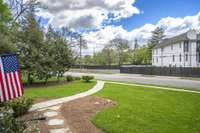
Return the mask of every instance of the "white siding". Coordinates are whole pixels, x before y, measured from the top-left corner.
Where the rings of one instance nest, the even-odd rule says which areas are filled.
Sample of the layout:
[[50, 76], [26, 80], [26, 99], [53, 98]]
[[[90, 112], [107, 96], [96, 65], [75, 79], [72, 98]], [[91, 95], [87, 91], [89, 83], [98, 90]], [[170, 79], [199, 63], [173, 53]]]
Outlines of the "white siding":
[[[189, 41], [189, 52], [184, 52], [184, 42], [179, 42], [175, 44], [171, 44], [166, 46], [162, 48], [158, 48], [153, 50], [152, 58], [154, 58], [152, 65], [157, 66], [165, 66], [188, 67], [200, 67], [200, 63], [197, 62], [196, 52], [196, 48], [197, 44], [196, 41]], [[186, 61], [186, 55], [188, 55], [188, 61]], [[180, 54], [181, 56], [181, 62], [180, 59]], [[173, 55], [174, 57], [174, 62], [173, 59]], [[163, 53], [162, 51], [161, 49], [163, 49]], [[181, 44], [181, 48], [180, 46]]]

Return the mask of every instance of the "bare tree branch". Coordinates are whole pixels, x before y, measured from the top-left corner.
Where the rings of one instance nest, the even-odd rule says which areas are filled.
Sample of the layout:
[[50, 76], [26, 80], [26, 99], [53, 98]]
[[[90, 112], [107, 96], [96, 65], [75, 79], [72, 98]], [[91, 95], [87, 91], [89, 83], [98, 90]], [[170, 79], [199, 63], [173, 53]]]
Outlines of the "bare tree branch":
[[26, 11], [39, 5], [39, 2], [36, 0], [27, 0], [29, 1], [23, 0], [8, 0], [8, 4], [10, 8], [12, 11], [13, 17], [13, 21], [16, 22], [22, 15], [23, 17], [23, 15]]

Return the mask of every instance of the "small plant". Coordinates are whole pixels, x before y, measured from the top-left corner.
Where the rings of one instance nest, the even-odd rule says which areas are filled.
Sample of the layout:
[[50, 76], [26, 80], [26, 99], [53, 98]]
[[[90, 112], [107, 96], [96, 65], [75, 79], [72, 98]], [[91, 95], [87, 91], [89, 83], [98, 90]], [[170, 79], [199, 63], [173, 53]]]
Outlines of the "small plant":
[[70, 82], [74, 80], [74, 77], [70, 75], [67, 75], [66, 78], [67, 82]]
[[81, 80], [81, 78], [79, 77], [74, 77], [75, 80]]
[[13, 115], [14, 117], [18, 117], [23, 115], [27, 113], [33, 103], [33, 99], [28, 98], [24, 98], [25, 97], [21, 98], [18, 98], [13, 101], [8, 103], [8, 107], [10, 107], [13, 111]]
[[2, 110], [1, 108], [0, 119], [0, 133], [23, 133], [25, 131], [26, 127], [26, 125], [24, 121], [20, 120], [16, 119], [18, 118], [12, 117], [14, 116], [10, 113], [9, 112], [8, 110]]
[[82, 76], [82, 78], [85, 82], [89, 82], [95, 78], [92, 76]]

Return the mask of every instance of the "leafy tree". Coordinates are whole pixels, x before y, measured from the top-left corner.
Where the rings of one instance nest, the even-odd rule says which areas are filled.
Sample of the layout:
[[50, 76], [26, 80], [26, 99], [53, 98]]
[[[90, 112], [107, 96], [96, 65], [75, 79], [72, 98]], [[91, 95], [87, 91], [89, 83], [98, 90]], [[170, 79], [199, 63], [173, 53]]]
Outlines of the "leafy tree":
[[118, 59], [118, 65], [120, 65], [125, 62], [127, 58], [126, 59], [125, 53], [130, 47], [129, 46], [129, 42], [127, 40], [120, 38], [116, 38], [110, 41], [110, 46], [112, 46], [117, 52], [119, 61]]
[[83, 61], [84, 59], [84, 64], [87, 65], [93, 64], [94, 62], [93, 61], [93, 57], [89, 55], [85, 55]]
[[0, 46], [0, 54], [4, 54], [11, 53], [15, 51], [15, 48], [11, 41], [10, 27], [9, 24], [12, 19], [10, 10], [9, 9], [6, 3], [2, 0], [0, 0], [0, 41], [1, 39]]
[[26, 19], [20, 24], [22, 24], [20, 30], [19, 28], [19, 32], [18, 37], [20, 38], [20, 42], [18, 42], [18, 48], [20, 56], [21, 62], [21, 63], [27, 74], [27, 83], [30, 84], [33, 82], [33, 78], [35, 75], [37, 71], [38, 68], [39, 70], [41, 66], [42, 67], [39, 60], [42, 59], [41, 49], [43, 48], [43, 44], [44, 44], [43, 40], [44, 36], [43, 37], [43, 32], [39, 24], [34, 15], [34, 12], [29, 12], [26, 17]]
[[6, 30], [6, 26], [7, 27], [9, 22], [11, 19], [11, 13], [8, 7], [8, 5], [3, 1], [5, 0], [0, 0], [0, 30], [2, 31]]
[[149, 54], [148, 47], [149, 46], [145, 46], [141, 47], [132, 51], [131, 54], [131, 56], [130, 61], [133, 63], [131, 64], [138, 65], [145, 65], [150, 64]]
[[52, 44], [52, 58], [54, 62], [52, 70], [57, 76], [58, 81], [59, 80], [61, 76], [62, 77], [64, 73], [70, 69], [70, 68], [74, 63], [74, 57], [73, 52], [70, 46], [70, 45], [64, 35], [62, 31], [56, 31], [58, 32], [53, 32], [54, 36], [54, 38]]
[[114, 59], [115, 53], [113, 49], [108, 46], [105, 46], [103, 50], [102, 51], [102, 55], [104, 56], [105, 62], [106, 65], [111, 66], [111, 64], [115, 62]]

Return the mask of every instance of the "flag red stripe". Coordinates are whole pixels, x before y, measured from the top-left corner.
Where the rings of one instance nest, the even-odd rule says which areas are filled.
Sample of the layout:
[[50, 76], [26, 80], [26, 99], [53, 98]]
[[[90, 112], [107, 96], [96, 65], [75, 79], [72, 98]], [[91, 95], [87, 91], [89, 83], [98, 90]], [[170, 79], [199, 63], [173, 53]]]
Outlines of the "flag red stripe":
[[7, 99], [6, 96], [5, 90], [3, 82], [1, 70], [0, 71], [0, 82], [2, 90], [2, 94], [3, 100], [2, 102], [6, 100]]
[[24, 90], [22, 86], [21, 71], [21, 69], [18, 70], [18, 75], [20, 83], [20, 88], [22, 92], [22, 96], [24, 94]]
[[18, 93], [16, 83], [15, 84], [14, 72], [11, 73], [12, 81], [13, 85], [16, 96], [17, 97], [18, 97]]
[[14, 86], [13, 79], [12, 78], [12, 74], [10, 72], [8, 76], [9, 76], [9, 79], [11, 84], [12, 92], [14, 97], [12, 98], [16, 98], [17, 96]]
[[7, 92], [8, 92], [9, 99], [12, 99], [12, 94], [11, 96], [12, 92], [10, 92], [10, 89], [7, 76], [5, 73], [4, 75], [7, 88]]
[[21, 96], [20, 93], [20, 89], [19, 91], [20, 88], [18, 84], [16, 76], [17, 72], [15, 72], [14, 75], [14, 80], [16, 85], [17, 91], [17, 95], [20, 96]]
[[1, 72], [0, 70], [1, 74], [2, 82], [4, 90], [6, 95], [4, 96], [6, 96], [6, 100], [9, 100], [8, 87], [7, 85], [6, 87], [6, 82], [4, 72], [4, 70], [1, 58], [0, 59], [0, 68]]
[[22, 93], [22, 89], [19, 79], [19, 75], [17, 71], [16, 73], [16, 77], [19, 88], [20, 94], [19, 92], [20, 96], [24, 95]]

